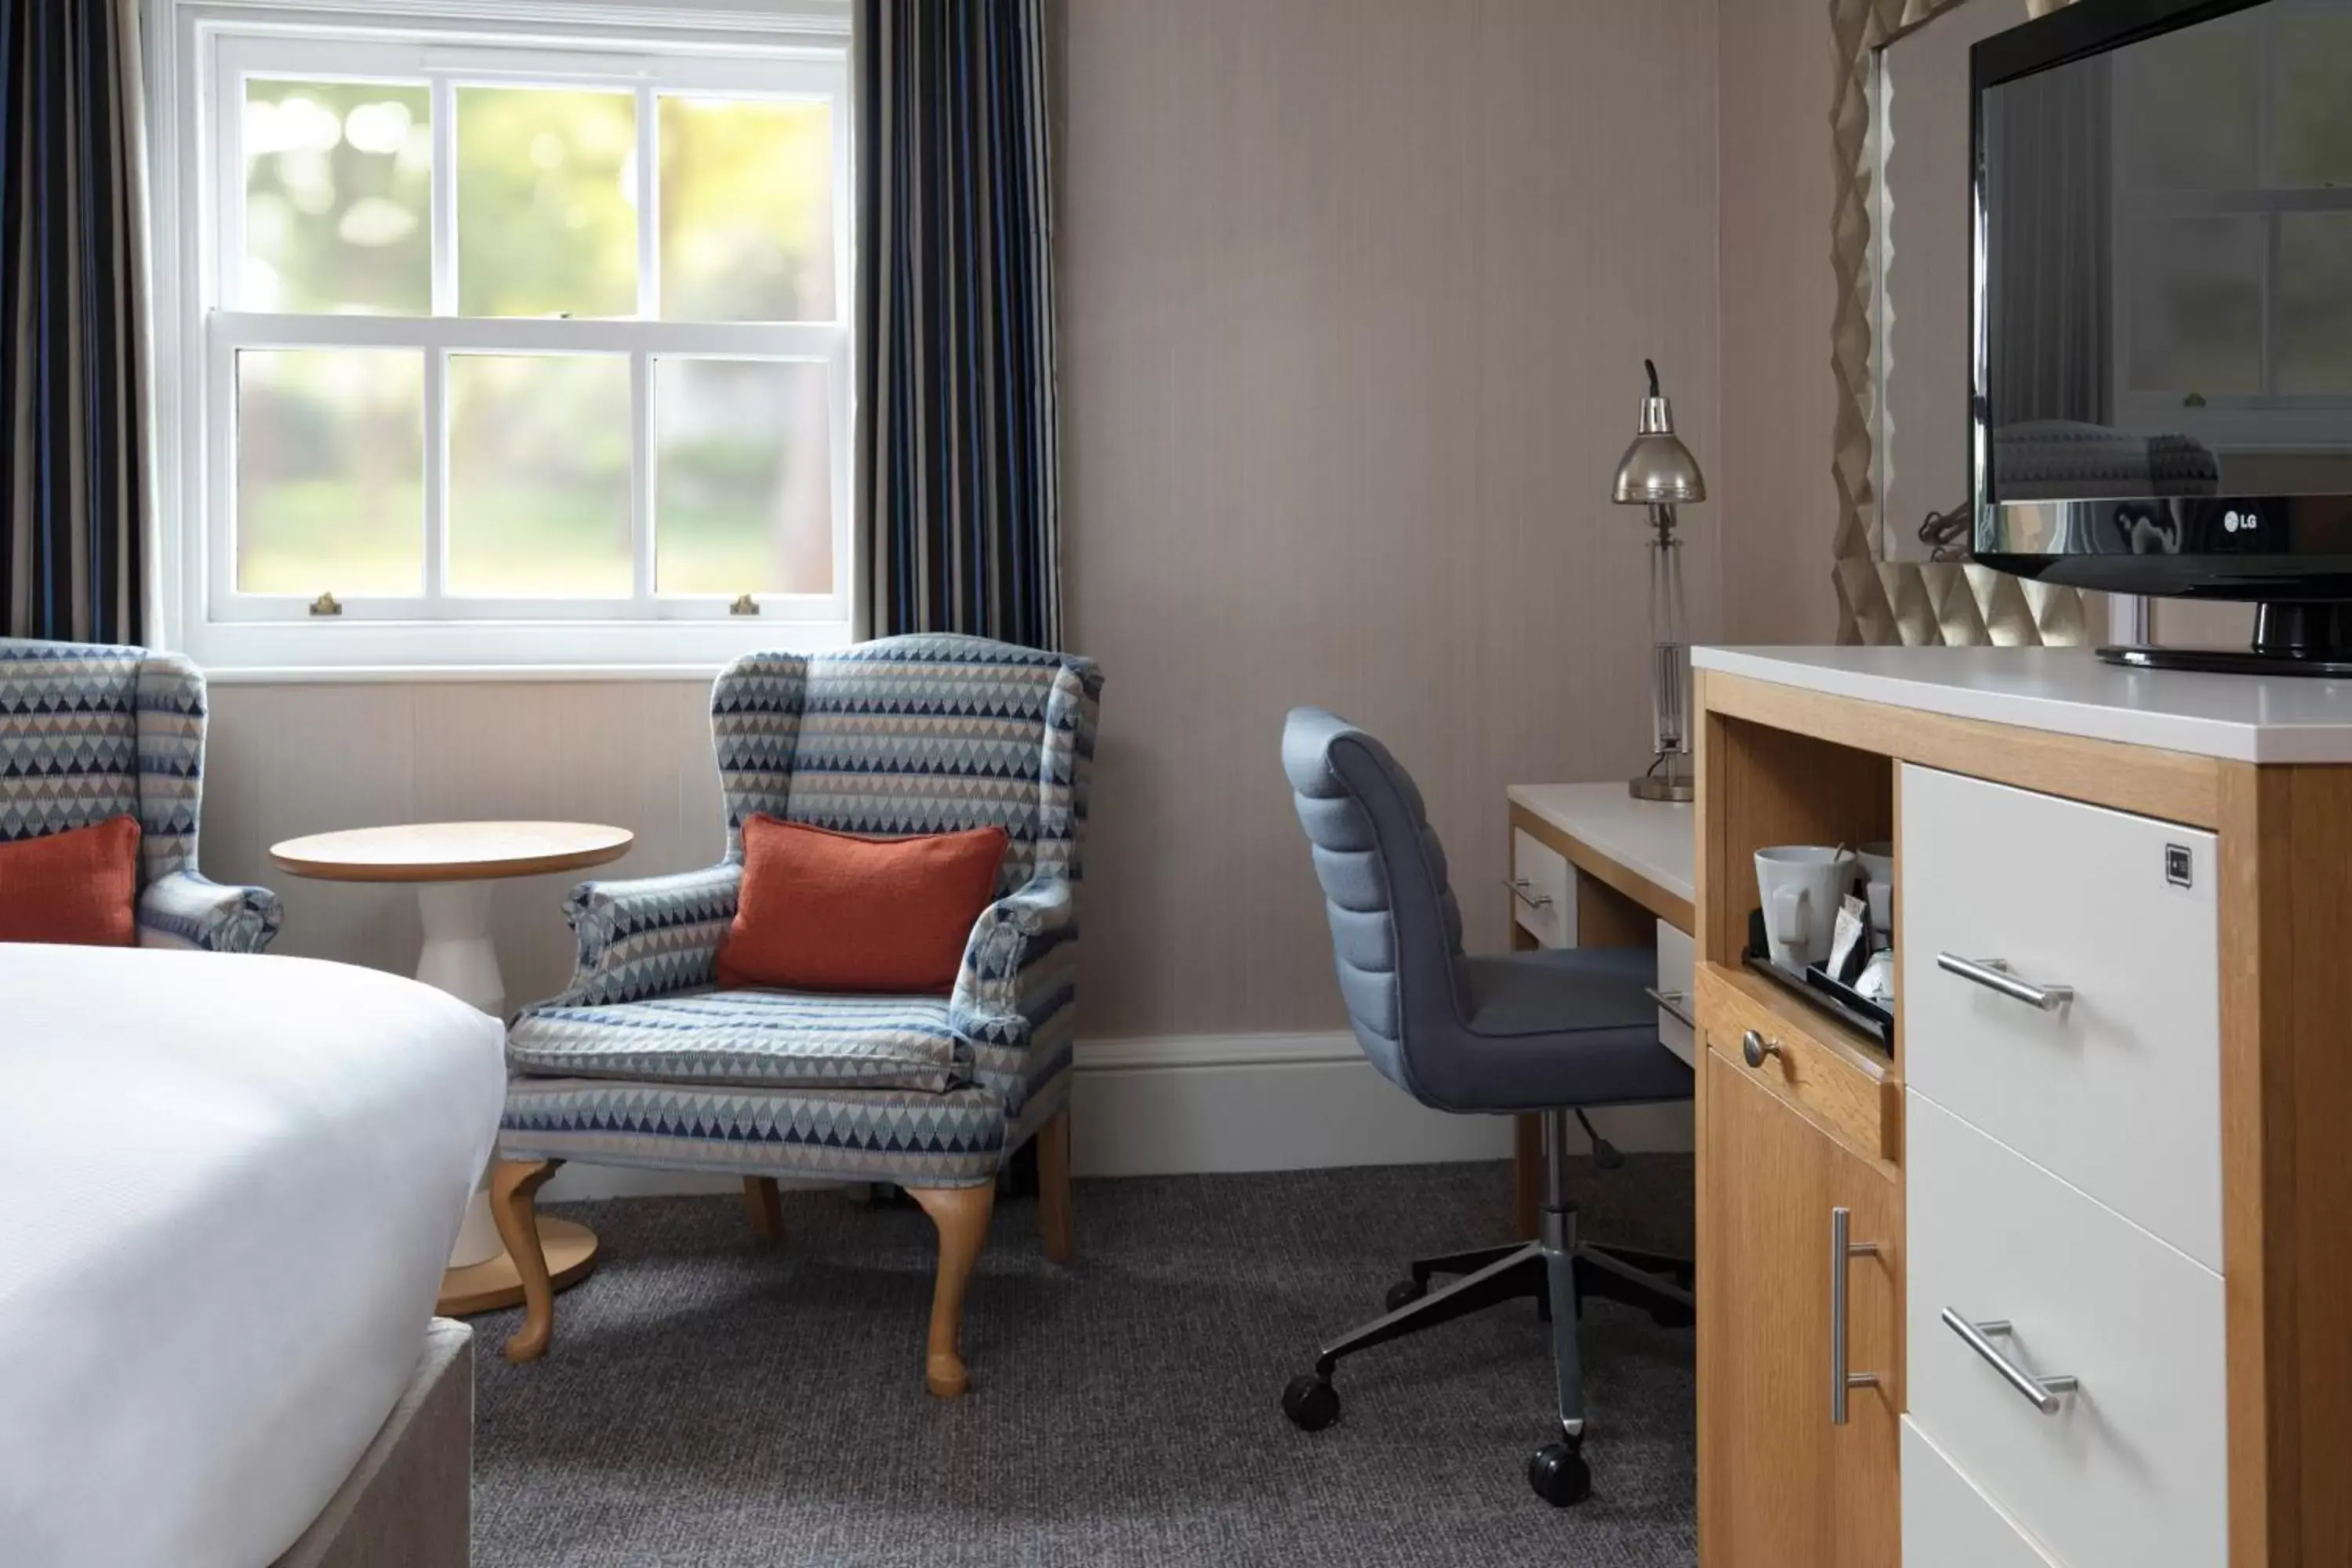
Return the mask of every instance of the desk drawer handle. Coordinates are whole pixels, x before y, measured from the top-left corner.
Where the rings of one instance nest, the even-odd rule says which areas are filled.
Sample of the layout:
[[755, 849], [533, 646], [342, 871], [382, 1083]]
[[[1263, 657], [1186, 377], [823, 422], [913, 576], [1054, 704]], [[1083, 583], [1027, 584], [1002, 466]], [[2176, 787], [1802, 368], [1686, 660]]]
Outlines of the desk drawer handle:
[[1948, 1307], [1941, 1312], [1941, 1321], [2043, 1415], [2053, 1415], [2063, 1407], [2059, 1395], [2078, 1391], [2078, 1379], [2070, 1375], [2046, 1375], [2038, 1378], [2025, 1371], [1991, 1342], [2011, 1336], [2013, 1327], [2008, 1320], [1990, 1320], [1975, 1323]]
[[1767, 1038], [1757, 1030], [1748, 1029], [1742, 1035], [1742, 1057], [1748, 1067], [1760, 1069], [1768, 1058], [1780, 1057], [1786, 1060], [1785, 1048], [1776, 1040]]
[[1686, 1027], [1696, 1028], [1696, 1020], [1687, 1008], [1688, 994], [1682, 992], [1665, 992], [1654, 987], [1644, 987], [1644, 994], [1660, 1008], [1683, 1024]]
[[2037, 985], [2014, 976], [2006, 962], [1999, 959], [1969, 960], [1949, 952], [1939, 952], [1937, 961], [1939, 969], [2047, 1013], [2064, 1009], [2075, 997], [2074, 986], [2061, 984]]
[[1850, 1260], [1855, 1257], [1875, 1257], [1880, 1250], [1876, 1243], [1854, 1243], [1850, 1240], [1851, 1213], [1846, 1207], [1832, 1208], [1831, 1271], [1831, 1423], [1837, 1426], [1849, 1423], [1849, 1390], [1858, 1387], [1875, 1387], [1879, 1383], [1878, 1373], [1851, 1373], [1849, 1367], [1849, 1326]]
[[1551, 906], [1554, 900], [1549, 894], [1535, 894], [1530, 891], [1531, 883], [1528, 879], [1506, 879], [1506, 883], [1517, 900], [1532, 910], [1541, 910]]

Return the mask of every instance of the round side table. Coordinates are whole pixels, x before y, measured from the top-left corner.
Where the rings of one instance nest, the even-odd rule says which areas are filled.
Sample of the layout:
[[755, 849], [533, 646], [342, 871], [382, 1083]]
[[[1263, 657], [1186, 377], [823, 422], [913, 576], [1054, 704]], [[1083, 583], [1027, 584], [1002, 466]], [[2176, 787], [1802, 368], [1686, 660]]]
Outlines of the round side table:
[[[619, 827], [583, 823], [515, 821], [420, 824], [339, 831], [286, 840], [271, 847], [271, 858], [281, 868], [303, 878], [349, 882], [411, 884], [417, 890], [424, 939], [415, 977], [505, 1021], [505, 987], [487, 924], [492, 889], [498, 879], [585, 868], [618, 858], [633, 845], [634, 834]], [[486, 1194], [477, 1188], [443, 1280], [436, 1310], [444, 1316], [463, 1316], [520, 1304], [520, 1279], [496, 1233]], [[593, 1232], [572, 1221], [541, 1215], [538, 1224], [552, 1281], [559, 1291], [585, 1277], [593, 1268], [597, 1243]]]

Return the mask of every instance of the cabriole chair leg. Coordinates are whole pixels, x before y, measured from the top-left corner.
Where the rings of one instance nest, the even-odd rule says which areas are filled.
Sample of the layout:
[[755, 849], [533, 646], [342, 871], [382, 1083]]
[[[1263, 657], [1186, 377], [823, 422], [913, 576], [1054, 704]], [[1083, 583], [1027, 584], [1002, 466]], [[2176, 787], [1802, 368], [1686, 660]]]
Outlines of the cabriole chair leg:
[[906, 1189], [935, 1223], [939, 1237], [939, 1260], [927, 1349], [926, 1384], [931, 1394], [942, 1398], [959, 1398], [969, 1387], [968, 1372], [961, 1354], [960, 1333], [964, 1294], [985, 1239], [994, 1200], [994, 1185], [991, 1183], [968, 1187]]
[[508, 1253], [516, 1267], [524, 1295], [525, 1318], [522, 1327], [508, 1340], [503, 1351], [508, 1360], [518, 1363], [537, 1359], [544, 1353], [551, 1338], [553, 1289], [537, 1225], [534, 1194], [560, 1167], [562, 1161], [499, 1161], [494, 1164], [488, 1184], [492, 1217]]

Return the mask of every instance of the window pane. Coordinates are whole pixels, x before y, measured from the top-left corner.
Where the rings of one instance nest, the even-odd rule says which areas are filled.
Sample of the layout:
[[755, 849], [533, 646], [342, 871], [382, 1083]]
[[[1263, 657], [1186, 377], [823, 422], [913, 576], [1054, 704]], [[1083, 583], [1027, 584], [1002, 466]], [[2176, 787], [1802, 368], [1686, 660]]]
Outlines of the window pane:
[[733, 100], [665, 96], [659, 100], [661, 314], [668, 320], [784, 321], [831, 320], [835, 312], [831, 112], [825, 102]]
[[2277, 37], [2283, 89], [2276, 110], [2276, 153], [2280, 182], [2288, 186], [2336, 186], [2352, 184], [2352, 18], [2341, 15], [2282, 17]]
[[671, 594], [829, 593], [834, 584], [827, 370], [817, 363], [663, 358], [656, 360], [656, 581], [659, 591]]
[[2236, 216], [2154, 220], [2138, 225], [2128, 255], [2133, 268], [2129, 355], [2131, 384], [2137, 390], [2210, 394], [2242, 394], [2260, 391], [2263, 252], [2261, 218]]
[[2278, 391], [2285, 395], [2352, 394], [2352, 212], [2315, 212], [2281, 215], [2278, 279]]
[[569, 595], [628, 598], [632, 592], [630, 375], [624, 355], [455, 355], [449, 361], [447, 583], [452, 594], [518, 597]]
[[2136, 188], [2251, 187], [2258, 184], [2257, 142], [2260, 55], [2255, 31], [2241, 16], [2222, 18], [2147, 40], [2116, 55], [2115, 90], [2122, 113], [2129, 184]]
[[239, 289], [242, 309], [259, 311], [429, 314], [431, 142], [428, 92], [423, 86], [255, 79], [247, 80], [240, 131], [246, 166], [245, 252]]
[[635, 99], [626, 93], [465, 87], [457, 89], [457, 247], [459, 313], [473, 316], [630, 317], [637, 314]]
[[236, 583], [239, 592], [257, 594], [415, 595], [423, 584], [423, 358], [407, 350], [240, 351], [236, 362]]

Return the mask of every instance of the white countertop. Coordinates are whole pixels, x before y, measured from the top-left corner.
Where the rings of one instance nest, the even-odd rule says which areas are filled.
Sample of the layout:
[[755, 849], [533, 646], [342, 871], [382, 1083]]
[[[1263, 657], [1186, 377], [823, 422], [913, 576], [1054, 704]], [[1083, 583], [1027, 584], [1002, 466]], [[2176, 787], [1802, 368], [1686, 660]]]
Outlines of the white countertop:
[[2244, 676], [2129, 669], [2099, 662], [2088, 648], [1840, 647], [1702, 647], [1693, 651], [1696, 667], [1842, 697], [1957, 717], [2244, 762], [2273, 763], [2352, 763], [2352, 682], [2287, 676]]
[[1514, 784], [1507, 787], [1507, 799], [1571, 837], [1588, 844], [1666, 891], [1695, 902], [1696, 828], [1691, 805], [1638, 800], [1631, 796], [1623, 780], [1602, 783]]

